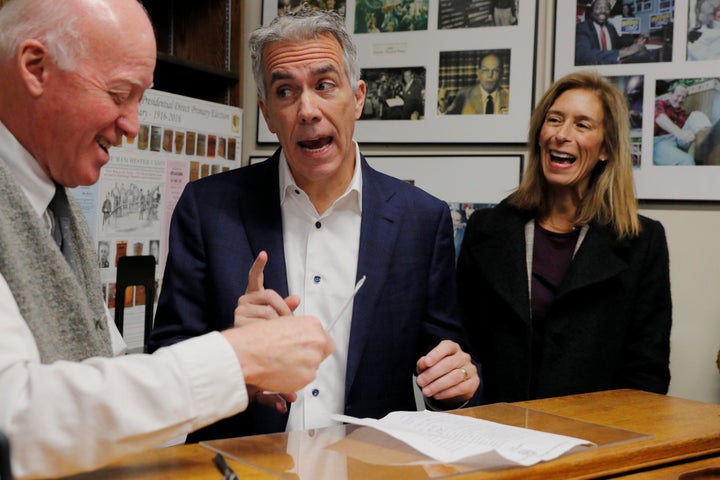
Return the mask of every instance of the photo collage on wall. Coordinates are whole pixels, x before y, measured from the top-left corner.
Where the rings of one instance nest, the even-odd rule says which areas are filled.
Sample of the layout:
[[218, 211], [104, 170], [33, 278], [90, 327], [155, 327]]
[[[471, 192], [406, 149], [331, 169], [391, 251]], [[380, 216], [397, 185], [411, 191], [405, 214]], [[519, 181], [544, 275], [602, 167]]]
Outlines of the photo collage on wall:
[[84, 212], [97, 246], [97, 252], [104, 297], [109, 308], [113, 309], [118, 301], [124, 301], [124, 337], [130, 348], [142, 344], [145, 298], [143, 286], [128, 287], [124, 299], [116, 289], [117, 264], [122, 256], [152, 255], [155, 259], [156, 267], [155, 302], [161, 286], [161, 282], [167, 250], [169, 226], [172, 212], [179, 197], [187, 183], [210, 175], [240, 167], [242, 109], [153, 90], [147, 90], [139, 107], [139, 131], [136, 138], [125, 138], [123, 144], [110, 150], [110, 162], [102, 169], [98, 182], [91, 186], [74, 188], [73, 192]]
[[631, 139], [636, 187], [639, 199], [698, 200], [720, 200], [720, 136], [720, 0], [557, 0], [556, 5], [556, 26], [554, 79], [572, 71], [588, 69], [596, 70], [619, 87], [626, 97], [630, 113]]
[[[357, 46], [362, 79], [368, 87], [362, 115], [355, 128], [355, 138], [361, 143], [524, 143], [527, 130], [516, 126], [527, 123], [532, 106], [535, 51], [527, 46], [535, 44], [536, 0], [520, 0], [497, 2], [490, 0], [317, 0], [306, 2], [310, 7], [335, 11], [343, 16], [347, 28]], [[263, 0], [263, 23], [267, 24], [273, 19], [290, 11], [302, 2], [295, 0]], [[275, 143], [276, 139], [259, 114], [258, 143]]]

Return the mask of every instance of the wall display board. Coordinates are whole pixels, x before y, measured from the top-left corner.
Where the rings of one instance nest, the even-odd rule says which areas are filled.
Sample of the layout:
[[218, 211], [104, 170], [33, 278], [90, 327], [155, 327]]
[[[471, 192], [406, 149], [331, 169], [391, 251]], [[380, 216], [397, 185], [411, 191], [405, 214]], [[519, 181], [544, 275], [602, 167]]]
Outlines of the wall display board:
[[451, 211], [453, 222], [456, 255], [458, 254], [463, 237], [466, 223], [473, 211], [480, 208], [487, 208], [497, 204], [518, 187], [523, 167], [523, 157], [519, 155], [468, 155], [466, 156], [367, 156], [367, 161], [372, 167], [382, 172], [408, 182], [447, 202]]
[[[589, 68], [596, 70], [619, 86], [625, 94], [629, 104], [636, 187], [639, 198], [659, 200], [720, 200], [720, 0], [598, 0], [593, 3], [588, 0], [560, 0], [555, 3], [556, 14], [554, 79], [570, 72]], [[603, 49], [603, 32], [607, 32]], [[669, 120], [673, 125], [660, 125]]]
[[[490, 0], [427, 0], [370, 2], [363, 0], [336, 0], [332, 9], [344, 16], [346, 25], [357, 45], [362, 79], [367, 83], [367, 94], [362, 115], [355, 128], [355, 138], [362, 143], [451, 143], [500, 144], [525, 142], [526, 129], [517, 127], [526, 124], [531, 112], [534, 75], [536, 15], [536, 0], [518, 0], [516, 8], [494, 9]], [[267, 23], [297, 3], [289, 0], [263, 0], [263, 24]], [[275, 139], [258, 110], [258, 143], [276, 143]], [[489, 106], [487, 91], [493, 92]], [[310, 7], [321, 3], [309, 1]]]
[[[139, 135], [110, 150], [110, 161], [101, 171], [99, 181], [91, 186], [74, 188], [73, 193], [83, 209], [96, 243], [104, 297], [111, 311], [123, 297], [115, 289], [117, 259], [125, 255], [152, 255], [156, 257], [156, 294], [159, 293], [167, 250], [169, 225], [173, 209], [186, 184], [190, 181], [240, 166], [242, 109], [153, 90], [147, 90], [139, 107]], [[142, 347], [145, 296], [142, 287], [129, 287], [125, 299], [124, 335], [130, 349]]]

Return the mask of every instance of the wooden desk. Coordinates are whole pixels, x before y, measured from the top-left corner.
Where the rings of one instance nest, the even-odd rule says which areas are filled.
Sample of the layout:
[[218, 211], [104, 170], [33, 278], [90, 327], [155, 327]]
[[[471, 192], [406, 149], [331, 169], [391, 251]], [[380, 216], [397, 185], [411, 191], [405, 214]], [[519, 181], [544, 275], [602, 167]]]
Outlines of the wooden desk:
[[[524, 402], [511, 405], [594, 424], [650, 435], [641, 439], [606, 446], [569, 455], [531, 467], [462, 473], [453, 466], [434, 466], [437, 468], [375, 466], [347, 458], [347, 479], [427, 479], [453, 475], [453, 479], [478, 479], [621, 478], [625, 480], [678, 478], [680, 474], [714, 466], [720, 467], [720, 405], [699, 402], [630, 390], [612, 391]], [[187, 445], [152, 451], [128, 459], [98, 471], [73, 477], [74, 480], [103, 479], [182, 479], [221, 478], [212, 463], [214, 452], [199, 445]], [[228, 462], [243, 480], [282, 478], [298, 478], [280, 466], [289, 464], [286, 452], [287, 434], [275, 434], [231, 440], [234, 451], [253, 459], [262, 458], [283, 474], [279, 477], [245, 462], [236, 461], [226, 455]], [[482, 418], [502, 416], [505, 409], [494, 406], [483, 406], [455, 412]], [[327, 478], [344, 478], [334, 471], [335, 475]], [[598, 429], [588, 428], [591, 435]], [[582, 430], [573, 435], [582, 437]], [[217, 446], [220, 441], [208, 443]]]
[[[720, 451], [720, 405], [699, 402], [630, 390], [620, 390], [518, 403], [533, 409], [595, 423], [654, 435], [650, 439], [595, 450], [560, 458], [555, 461], [533, 467], [531, 475], [506, 476], [502, 478], [553, 478], [552, 472], [563, 471], [572, 472], [572, 478], [621, 478], [634, 472], [639, 476], [629, 478], [644, 478], [642, 472], [701, 457], [715, 457]], [[720, 466], [720, 455], [714, 461]]]

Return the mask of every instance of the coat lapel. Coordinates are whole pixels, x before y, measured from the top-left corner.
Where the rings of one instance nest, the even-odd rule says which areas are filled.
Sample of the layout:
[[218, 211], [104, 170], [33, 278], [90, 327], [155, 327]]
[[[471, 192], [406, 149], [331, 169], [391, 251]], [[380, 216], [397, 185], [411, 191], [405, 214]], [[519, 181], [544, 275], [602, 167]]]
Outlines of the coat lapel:
[[617, 240], [610, 228], [592, 224], [565, 277], [557, 293], [558, 298], [574, 290], [598, 283], [617, 275], [628, 267], [628, 262], [623, 258], [629, 247], [628, 240]]
[[387, 252], [392, 251], [397, 239], [402, 211], [399, 205], [393, 202], [395, 192], [385, 184], [383, 177], [370, 167], [361, 155], [361, 165], [363, 178], [362, 215], [357, 274], [357, 280], [364, 275], [368, 278], [354, 300], [346, 375], [345, 396], [347, 397], [361, 361], [363, 351], [369, 335], [374, 317], [373, 310], [384, 288], [391, 259]]
[[248, 226], [246, 232], [252, 253], [255, 258], [263, 249], [268, 253], [268, 263], [265, 268], [264, 275], [265, 284], [277, 291], [283, 297], [288, 296], [288, 289], [283, 242], [281, 208], [279, 202], [279, 148], [271, 158], [255, 166], [243, 168], [256, 168], [255, 175], [249, 175], [247, 183], [241, 186], [239, 213], [244, 225]]
[[500, 205], [487, 213], [494, 218], [482, 224], [479, 229], [478, 243], [470, 250], [476, 263], [484, 267], [479, 271], [486, 276], [485, 283], [496, 290], [497, 295], [506, 303], [511, 306], [518, 316], [529, 324], [531, 320], [529, 298], [524, 228], [529, 218], [513, 208], [506, 208]]

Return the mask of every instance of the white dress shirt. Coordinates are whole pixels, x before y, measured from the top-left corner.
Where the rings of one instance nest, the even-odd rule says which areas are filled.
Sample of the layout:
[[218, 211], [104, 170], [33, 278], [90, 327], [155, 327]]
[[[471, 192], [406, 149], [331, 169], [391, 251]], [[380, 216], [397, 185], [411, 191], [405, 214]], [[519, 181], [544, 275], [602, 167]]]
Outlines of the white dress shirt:
[[[295, 313], [299, 315], [312, 315], [318, 317], [326, 328], [338, 317], [346, 301], [352, 294], [356, 281], [361, 220], [362, 188], [359, 148], [356, 143], [355, 167], [353, 177], [345, 192], [320, 216], [306, 194], [295, 183], [283, 153], [280, 157], [280, 189], [284, 247], [289, 293], [299, 295], [302, 301]], [[335, 424], [328, 416], [332, 413], [344, 413], [345, 378], [352, 313], [352, 301], [329, 331], [335, 342], [335, 351], [321, 363], [316, 379], [299, 392], [297, 401], [292, 404], [286, 431], [324, 427]]]
[[[41, 364], [37, 346], [5, 279], [0, 272], [0, 428], [10, 437], [14, 475], [19, 479], [58, 476], [99, 467], [123, 456], [156, 446], [245, 409], [248, 401], [243, 375], [235, 353], [218, 331], [161, 349], [152, 355], [138, 354], [112, 358], [91, 358], [81, 362], [60, 361], [47, 365]], [[32, 157], [0, 122], [0, 159], [12, 173], [38, 215], [43, 217], [54, 192], [54, 186]], [[108, 316], [114, 354], [122, 353], [125, 346], [113, 320]], [[46, 285], [38, 284], [38, 295], [53, 282], [50, 278]]]
[[603, 50], [613, 50], [613, 44], [610, 35], [610, 33], [606, 25], [601, 25], [596, 22], [593, 22], [596, 32], [598, 39], [598, 44], [601, 45], [602, 50], [602, 31], [604, 30], [606, 41], [606, 48]]

